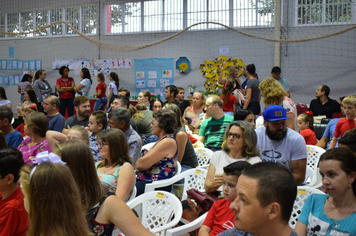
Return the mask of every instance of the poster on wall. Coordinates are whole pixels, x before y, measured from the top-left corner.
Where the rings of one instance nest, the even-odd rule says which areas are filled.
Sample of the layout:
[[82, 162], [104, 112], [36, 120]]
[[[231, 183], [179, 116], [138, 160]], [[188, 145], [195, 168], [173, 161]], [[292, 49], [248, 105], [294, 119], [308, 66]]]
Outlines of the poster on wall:
[[[158, 95], [159, 94], [162, 101], [166, 101], [163, 94], [167, 85], [174, 85], [174, 73], [173, 75], [174, 67], [174, 62], [173, 58], [149, 58], [147, 59], [134, 59], [135, 91], [135, 96], [138, 96], [139, 92], [143, 90], [146, 90], [153, 94]], [[125, 63], [124, 67], [128, 65], [131, 66], [131, 62], [129, 59], [125, 59]]]

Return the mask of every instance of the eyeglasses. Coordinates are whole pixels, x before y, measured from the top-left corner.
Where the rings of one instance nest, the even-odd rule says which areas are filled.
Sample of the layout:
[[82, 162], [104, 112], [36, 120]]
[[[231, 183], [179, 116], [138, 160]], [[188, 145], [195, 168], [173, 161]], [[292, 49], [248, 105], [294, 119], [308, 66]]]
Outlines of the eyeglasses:
[[101, 148], [107, 145], [107, 143], [105, 142], [97, 142], [98, 146], [98, 148]]
[[232, 137], [234, 139], [232, 140], [237, 140], [241, 138], [242, 137], [238, 134], [230, 133], [230, 131], [227, 135], [227, 139], [228, 138]]

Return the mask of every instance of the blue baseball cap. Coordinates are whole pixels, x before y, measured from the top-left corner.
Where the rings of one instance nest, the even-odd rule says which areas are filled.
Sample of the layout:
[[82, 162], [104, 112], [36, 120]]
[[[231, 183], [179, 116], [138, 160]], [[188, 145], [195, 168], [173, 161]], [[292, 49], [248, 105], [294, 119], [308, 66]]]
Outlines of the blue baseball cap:
[[292, 118], [287, 117], [285, 109], [281, 106], [277, 105], [270, 105], [272, 106], [268, 106], [263, 112], [263, 117], [265, 121], [276, 121], [281, 120], [290, 119]]

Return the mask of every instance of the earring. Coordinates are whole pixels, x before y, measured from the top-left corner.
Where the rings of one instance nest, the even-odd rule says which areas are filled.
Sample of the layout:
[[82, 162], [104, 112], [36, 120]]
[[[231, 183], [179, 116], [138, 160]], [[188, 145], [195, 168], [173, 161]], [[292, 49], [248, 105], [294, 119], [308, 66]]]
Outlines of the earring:
[[348, 187], [351, 188], [351, 183], [350, 184], [349, 182]]

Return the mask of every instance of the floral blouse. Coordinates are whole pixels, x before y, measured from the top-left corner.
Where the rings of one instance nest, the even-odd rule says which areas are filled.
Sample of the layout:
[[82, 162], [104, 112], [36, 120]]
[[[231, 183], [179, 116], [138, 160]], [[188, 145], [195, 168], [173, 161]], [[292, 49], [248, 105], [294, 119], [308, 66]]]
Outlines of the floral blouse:
[[[140, 171], [136, 173], [137, 177], [137, 179], [142, 180], [157, 180], [166, 179], [170, 178], [174, 176], [177, 170], [176, 165], [177, 167], [177, 156], [178, 152], [176, 152], [174, 157], [170, 158], [165, 157], [153, 165], [152, 164], [151, 168], [145, 171]], [[161, 140], [159, 142], [161, 141], [166, 138], [172, 138], [174, 139], [172, 135], [168, 135]], [[157, 142], [152, 148], [155, 146], [158, 142]]]
[[113, 193], [107, 192], [102, 198], [99, 203], [96, 204], [92, 209], [87, 212], [86, 217], [87, 222], [90, 230], [96, 236], [111, 236], [114, 229], [115, 225], [111, 223], [107, 224], [102, 224], [96, 221], [95, 219], [102, 204], [103, 204], [107, 197], [108, 197], [115, 194]]
[[49, 144], [48, 145], [47, 139], [43, 140], [42, 142], [38, 143], [31, 147], [29, 147], [29, 145], [32, 140], [30, 137], [26, 139], [22, 141], [22, 142], [18, 147], [17, 149], [22, 152], [25, 164], [30, 164], [32, 159], [33, 158], [39, 153], [43, 152], [44, 151], [52, 152], [52, 151]]

